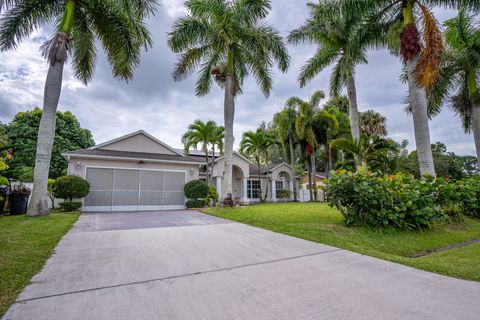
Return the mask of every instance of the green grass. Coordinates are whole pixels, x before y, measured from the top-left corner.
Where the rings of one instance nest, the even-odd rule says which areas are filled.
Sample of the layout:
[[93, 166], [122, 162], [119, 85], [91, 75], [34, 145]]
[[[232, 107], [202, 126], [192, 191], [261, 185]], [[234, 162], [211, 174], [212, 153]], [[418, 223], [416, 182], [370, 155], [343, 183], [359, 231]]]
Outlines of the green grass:
[[54, 248], [59, 241], [78, 219], [78, 213], [53, 213], [48, 216], [35, 218], [28, 218], [24, 216], [10, 216], [0, 217], [0, 317], [5, 313], [8, 308], [15, 300], [17, 296], [25, 286], [29, 283], [32, 276], [39, 272], [47, 259], [52, 253]]
[[299, 203], [287, 204], [265, 204], [233, 209], [226, 208], [218, 209], [205, 209], [204, 213], [229, 219], [312, 241], [318, 242], [418, 268], [442, 274], [465, 279], [480, 281], [480, 244], [475, 244], [434, 254], [419, 258], [409, 258], [416, 253], [439, 248], [449, 245], [475, 239], [480, 239], [480, 220], [467, 218], [462, 222], [454, 222], [438, 225], [432, 229], [420, 231], [402, 231], [391, 228], [375, 229], [377, 228], [347, 227], [343, 225], [343, 218], [339, 212], [325, 204]]

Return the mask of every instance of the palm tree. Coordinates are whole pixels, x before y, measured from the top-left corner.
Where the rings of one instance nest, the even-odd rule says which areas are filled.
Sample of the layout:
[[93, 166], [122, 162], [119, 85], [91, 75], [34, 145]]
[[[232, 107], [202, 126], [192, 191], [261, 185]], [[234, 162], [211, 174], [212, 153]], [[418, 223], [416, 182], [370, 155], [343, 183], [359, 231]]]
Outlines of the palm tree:
[[473, 17], [469, 15], [462, 9], [457, 17], [446, 22], [446, 34], [447, 52], [445, 56], [439, 80], [430, 92], [430, 102], [434, 110], [437, 110], [443, 103], [448, 102], [450, 107], [455, 113], [461, 117], [464, 130], [468, 133], [473, 132], [477, 156], [477, 160], [480, 166], [480, 96], [478, 79], [480, 75], [480, 25], [474, 21]]
[[188, 155], [191, 148], [197, 149], [200, 144], [201, 148], [205, 155], [206, 165], [206, 174], [207, 182], [210, 183], [211, 182], [210, 175], [210, 159], [209, 161], [210, 146], [212, 146], [212, 162], [214, 161], [215, 155], [215, 145], [221, 144], [222, 137], [223, 127], [219, 127], [215, 122], [211, 120], [204, 122], [200, 120], [196, 120], [194, 123], [189, 126], [187, 132], [185, 132], [182, 138], [182, 142], [184, 145], [184, 153]]
[[[297, 115], [297, 110], [290, 106], [286, 106], [282, 111], [274, 115], [273, 121], [275, 125], [275, 131], [278, 136], [280, 142], [286, 151], [287, 149], [289, 153], [291, 171], [293, 175], [292, 179], [295, 181], [296, 179], [296, 167], [295, 169], [296, 162], [295, 151], [298, 138], [296, 132], [295, 126]], [[293, 182], [293, 189], [294, 201], [297, 202], [297, 185]]]
[[[418, 0], [337, 0], [329, 9], [330, 16], [335, 17], [340, 12], [350, 16], [363, 17], [362, 28], [358, 28], [359, 34], [376, 33], [374, 26], [380, 21], [385, 24], [396, 25], [401, 22], [401, 31], [395, 35], [400, 42], [401, 54], [406, 67], [409, 92], [408, 99], [413, 116], [414, 130], [421, 175], [430, 175], [435, 176], [435, 171], [430, 141], [429, 124], [426, 89], [431, 88], [440, 77], [439, 66], [444, 50], [442, 34], [435, 18], [429, 9]], [[424, 2], [431, 6], [439, 6], [450, 8], [464, 7], [468, 9], [477, 10], [480, 5], [480, 0], [430, 0]], [[422, 26], [420, 34], [418, 23], [419, 21], [417, 12], [421, 15]]]
[[268, 159], [268, 151], [271, 146], [275, 143], [274, 139], [268, 133], [265, 129], [260, 128], [255, 131], [250, 131], [243, 133], [242, 140], [240, 144], [240, 151], [254, 159], [258, 169], [258, 179], [260, 187], [259, 192], [260, 201], [263, 202], [263, 198], [261, 187], [261, 174], [262, 172], [261, 167], [262, 163], [266, 163]]
[[387, 134], [386, 122], [387, 120], [383, 115], [373, 110], [368, 110], [365, 112], [360, 112], [360, 129], [361, 133], [365, 134], [369, 137], [380, 136], [386, 136]]
[[217, 148], [218, 148], [218, 152], [220, 155], [223, 154], [225, 131], [224, 127], [222, 126], [217, 125], [213, 133], [212, 138], [210, 142], [212, 149], [212, 154], [210, 168], [214, 168], [213, 167], [215, 160], [215, 156]]
[[362, 33], [353, 41], [353, 35], [359, 27], [358, 21], [362, 21], [355, 15], [348, 15], [341, 13], [327, 18], [325, 14], [330, 4], [325, 2], [317, 4], [309, 3], [310, 16], [306, 23], [299, 28], [291, 32], [288, 38], [289, 42], [296, 44], [302, 42], [315, 43], [318, 47], [316, 53], [303, 67], [298, 78], [301, 87], [330, 65], [334, 64], [330, 82], [330, 94], [334, 97], [338, 97], [342, 88], [346, 85], [349, 103], [349, 113], [351, 130], [354, 141], [360, 139], [359, 117], [355, 79], [355, 70], [358, 65], [367, 63], [366, 50], [380, 42], [379, 30], [386, 30], [385, 26], [378, 24], [376, 32]]
[[382, 152], [389, 151], [398, 151], [397, 144], [393, 140], [379, 137], [375, 137], [371, 138], [364, 134], [362, 134], [359, 141], [355, 141], [351, 138], [340, 138], [336, 139], [331, 142], [331, 147], [343, 150], [360, 159], [362, 165], [367, 165], [370, 158]]
[[314, 130], [316, 113], [317, 113], [320, 101], [326, 96], [322, 90], [314, 92], [309, 101], [304, 101], [297, 97], [291, 97], [287, 102], [287, 106], [298, 110], [297, 117], [295, 121], [295, 130], [297, 135], [306, 147], [307, 159], [307, 164], [311, 201], [315, 198], [316, 201], [316, 191], [314, 194], [312, 189], [316, 189], [316, 178], [312, 183], [312, 171], [316, 173], [315, 151], [318, 144]]
[[103, 47], [113, 70], [114, 77], [126, 80], [132, 79], [134, 69], [138, 66], [142, 49], [151, 46], [152, 42], [144, 21], [149, 15], [154, 13], [157, 1], [147, 0], [124, 0], [120, 1], [108, 0], [99, 1], [53, 0], [46, 1], [12, 0], [0, 0], [0, 52], [16, 48], [21, 40], [29, 36], [34, 29], [53, 20], [57, 21], [57, 28], [52, 38], [43, 45], [43, 54], [50, 64], [46, 78], [42, 116], [39, 128], [34, 176], [34, 187], [27, 214], [33, 216], [48, 214], [48, 194], [47, 187], [52, 148], [55, 130], [56, 111], [61, 93], [63, 70], [69, 52], [71, 53], [74, 72], [76, 77], [86, 84], [92, 79], [97, 55], [97, 38]]
[[225, 150], [225, 170], [221, 198], [232, 195], [233, 126], [235, 107], [235, 97], [242, 92], [243, 81], [251, 73], [265, 96], [269, 96], [272, 86], [271, 70], [275, 62], [281, 71], [285, 72], [289, 64], [289, 57], [281, 35], [264, 21], [271, 8], [271, 1], [265, 0], [188, 0], [185, 4], [188, 14], [180, 18], [174, 23], [173, 30], [168, 37], [168, 44], [173, 52], [180, 54], [178, 62], [173, 73], [174, 80], [180, 81], [199, 67], [200, 73], [196, 85], [196, 96], [204, 96], [210, 92], [213, 78], [224, 90]]

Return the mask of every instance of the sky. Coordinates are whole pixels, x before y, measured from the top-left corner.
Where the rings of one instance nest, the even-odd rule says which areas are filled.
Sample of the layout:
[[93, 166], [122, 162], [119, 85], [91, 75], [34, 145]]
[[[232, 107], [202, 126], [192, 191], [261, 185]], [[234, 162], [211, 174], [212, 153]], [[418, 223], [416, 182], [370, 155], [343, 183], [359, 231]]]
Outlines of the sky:
[[[214, 85], [210, 95], [200, 98], [194, 95], [195, 74], [181, 82], [174, 82], [171, 75], [177, 56], [171, 52], [166, 43], [167, 35], [175, 19], [185, 14], [182, 0], [164, 0], [156, 15], [148, 21], [154, 40], [154, 47], [143, 54], [141, 66], [136, 70], [134, 79], [128, 83], [113, 78], [111, 71], [100, 46], [94, 81], [85, 86], [73, 76], [70, 64], [66, 65], [59, 110], [73, 112], [83, 127], [90, 130], [95, 141], [99, 143], [142, 129], [150, 133], [173, 147], [181, 148], [181, 137], [190, 123], [197, 119], [211, 120], [223, 125], [223, 94], [220, 88]], [[398, 142], [405, 139], [410, 141], [409, 149], [415, 149], [412, 118], [403, 110], [407, 87], [399, 81], [402, 66], [399, 59], [390, 55], [386, 50], [369, 52], [369, 64], [359, 66], [356, 73], [358, 102], [360, 111], [375, 110], [386, 116], [389, 135]], [[305, 87], [300, 89], [296, 81], [300, 68], [314, 53], [316, 47], [308, 45], [294, 46], [288, 45], [292, 63], [286, 74], [275, 69], [273, 89], [270, 97], [265, 98], [252, 78], [245, 79], [244, 94], [236, 98], [236, 109], [234, 129], [235, 143], [237, 148], [243, 132], [255, 129], [261, 121], [270, 121], [275, 113], [281, 110], [289, 97], [296, 96], [306, 100], [316, 89], [327, 92], [326, 102], [328, 98], [329, 69], [323, 71]], [[41, 56], [39, 47], [53, 33], [50, 25], [37, 30], [14, 51], [0, 53], [0, 123], [10, 122], [17, 112], [29, 110], [42, 104], [44, 83], [48, 64]], [[445, 107], [441, 114], [430, 122], [431, 142], [443, 141], [451, 152], [466, 155], [475, 155], [473, 137], [464, 133], [459, 119]], [[306, 0], [273, 0], [271, 13], [267, 20], [284, 36], [300, 25], [307, 17]], [[436, 17], [441, 21], [454, 16], [455, 12], [435, 8]]]

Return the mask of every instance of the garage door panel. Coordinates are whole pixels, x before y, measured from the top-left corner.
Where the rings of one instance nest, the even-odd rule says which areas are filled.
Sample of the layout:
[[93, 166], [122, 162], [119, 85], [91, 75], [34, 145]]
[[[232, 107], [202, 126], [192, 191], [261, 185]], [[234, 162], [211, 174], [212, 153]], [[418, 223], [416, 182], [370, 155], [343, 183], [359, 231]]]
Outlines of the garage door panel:
[[112, 204], [112, 191], [91, 191], [87, 196], [84, 201], [84, 205], [87, 206], [91, 207], [102, 206], [111, 206]]
[[140, 188], [143, 192], [143, 190], [148, 191], [154, 191], [163, 190], [164, 180], [164, 172], [160, 171], [154, 171], [144, 170], [142, 171], [141, 172], [141, 181]]
[[114, 190], [119, 190], [124, 191], [128, 190], [133, 191], [138, 191], [139, 187], [140, 170], [127, 170], [115, 169], [114, 176]]
[[159, 191], [141, 191], [140, 195], [139, 204], [140, 205], [146, 206], [150, 206], [154, 205], [157, 206], [161, 206], [162, 204], [163, 192]]
[[113, 206], [137, 206], [138, 204], [138, 191], [114, 191], [113, 200]]
[[113, 169], [93, 168], [88, 168], [86, 178], [89, 182], [92, 190], [112, 190], [114, 170]]
[[168, 191], [182, 191], [183, 193], [183, 189], [185, 184], [185, 173], [181, 172], [165, 172], [164, 177], [165, 181], [164, 183], [165, 189], [163, 190]]
[[163, 201], [163, 205], [184, 205], [185, 203], [185, 197], [183, 191], [181, 192], [165, 192], [164, 195]]

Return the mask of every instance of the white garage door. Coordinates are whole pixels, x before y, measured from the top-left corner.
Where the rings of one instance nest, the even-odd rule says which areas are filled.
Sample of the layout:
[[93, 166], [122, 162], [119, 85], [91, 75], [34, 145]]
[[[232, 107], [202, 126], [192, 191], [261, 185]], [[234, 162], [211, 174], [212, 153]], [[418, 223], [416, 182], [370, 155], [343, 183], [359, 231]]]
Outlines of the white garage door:
[[84, 211], [131, 211], [154, 210], [164, 210], [181, 209], [185, 207], [185, 198], [183, 188], [186, 181], [186, 172], [127, 169], [101, 168], [87, 168], [86, 179], [91, 183], [91, 191], [84, 201]]

